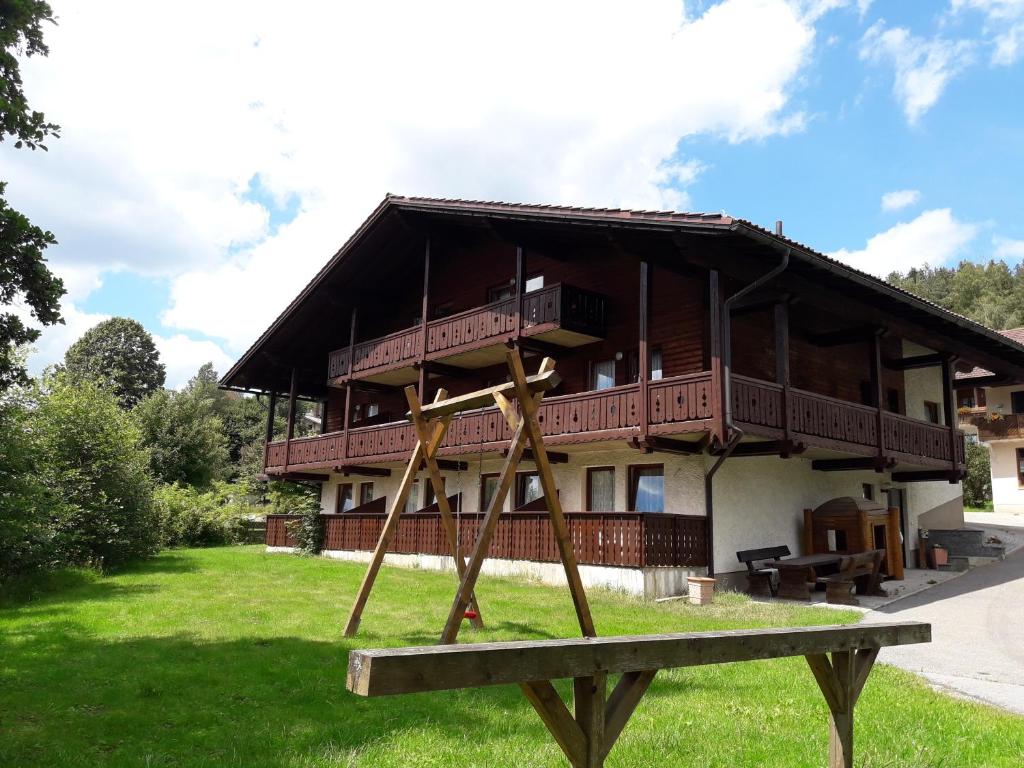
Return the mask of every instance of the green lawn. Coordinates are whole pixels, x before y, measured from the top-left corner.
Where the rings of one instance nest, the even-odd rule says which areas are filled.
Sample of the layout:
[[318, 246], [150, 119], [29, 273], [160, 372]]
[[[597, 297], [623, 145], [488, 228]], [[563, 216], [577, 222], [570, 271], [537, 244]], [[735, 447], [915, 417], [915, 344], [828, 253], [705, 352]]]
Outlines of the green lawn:
[[[563, 766], [562, 756], [517, 688], [510, 687], [376, 699], [359, 699], [344, 690], [347, 643], [339, 633], [363, 568], [357, 565], [262, 552], [260, 547], [173, 551], [117, 575], [65, 574], [46, 585], [7, 596], [0, 605], [0, 766], [503, 766]], [[802, 659], [774, 661], [661, 672], [608, 760], [608, 766], [822, 766], [826, 760], [826, 708]], [[877, 768], [913, 767], [1020, 766], [1024, 760], [1024, 719], [936, 694], [909, 674], [881, 666], [872, 675], [857, 710], [857, 764]], [[714, 607], [699, 609], [676, 602], [656, 606], [594, 591], [591, 606], [601, 634], [695, 630], [851, 621], [855, 615], [827, 610], [765, 607], [735, 595], [722, 595]], [[357, 644], [365, 646], [432, 643], [440, 631], [455, 586], [452, 575], [385, 569], [368, 607]], [[482, 640], [575, 636], [574, 617], [566, 591], [484, 578], [478, 591], [490, 629], [462, 634]]]

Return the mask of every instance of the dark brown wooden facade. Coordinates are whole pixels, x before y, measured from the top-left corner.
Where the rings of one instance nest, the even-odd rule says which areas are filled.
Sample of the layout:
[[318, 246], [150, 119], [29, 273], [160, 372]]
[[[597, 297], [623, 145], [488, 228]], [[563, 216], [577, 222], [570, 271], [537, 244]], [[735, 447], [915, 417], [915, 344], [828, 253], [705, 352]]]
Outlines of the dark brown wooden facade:
[[[239, 389], [317, 398], [325, 403], [324, 435], [267, 441], [264, 467], [270, 476], [402, 461], [415, 443], [401, 388], [415, 383], [424, 402], [441, 386], [455, 395], [504, 380], [503, 347], [508, 344], [557, 358], [562, 384], [545, 398], [539, 416], [546, 442], [554, 446], [613, 441], [649, 452], [718, 452], [742, 429], [746, 455], [812, 455], [817, 469], [893, 468], [959, 477], [965, 455], [950, 384], [946, 383], [942, 425], [907, 416], [905, 370], [930, 364], [949, 382], [955, 365], [980, 364], [1016, 377], [1024, 372], [1024, 348], [1004, 339], [783, 239], [728, 217], [653, 214], [389, 198], [223, 381]], [[496, 409], [456, 418], [439, 454], [443, 456], [500, 452], [511, 435]], [[734, 306], [728, 300], [779, 263], [782, 252], [794, 253], [793, 264]], [[904, 339], [936, 350], [927, 362], [903, 356]]]

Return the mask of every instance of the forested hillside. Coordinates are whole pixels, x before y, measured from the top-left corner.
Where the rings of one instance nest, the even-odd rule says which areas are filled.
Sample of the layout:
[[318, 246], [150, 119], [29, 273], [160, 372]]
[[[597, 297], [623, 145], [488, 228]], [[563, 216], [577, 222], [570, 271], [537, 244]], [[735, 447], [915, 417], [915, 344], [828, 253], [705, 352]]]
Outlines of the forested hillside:
[[954, 267], [925, 267], [912, 269], [905, 274], [896, 272], [889, 274], [887, 281], [954, 312], [968, 317], [996, 330], [1002, 330], [1024, 326], [1024, 266], [1018, 264], [1011, 267], [1001, 260], [994, 260], [984, 264], [963, 261]]

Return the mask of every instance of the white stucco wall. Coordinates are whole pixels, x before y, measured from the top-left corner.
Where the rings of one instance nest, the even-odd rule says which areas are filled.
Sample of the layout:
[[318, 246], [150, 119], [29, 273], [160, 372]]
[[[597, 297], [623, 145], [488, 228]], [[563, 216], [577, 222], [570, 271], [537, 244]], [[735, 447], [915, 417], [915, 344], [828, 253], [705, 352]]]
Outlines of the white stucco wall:
[[986, 389], [986, 408], [988, 413], [998, 413], [1007, 415], [1012, 413], [1011, 393], [1015, 392], [1024, 391], [1024, 386], [1020, 385], [1013, 386], [991, 387]]
[[[727, 459], [715, 478], [715, 565], [718, 573], [737, 572], [744, 568], [736, 561], [735, 551], [779, 544], [788, 545], [794, 554], [802, 551], [802, 509], [814, 507], [833, 497], [845, 495], [861, 496], [863, 483], [872, 484], [876, 498], [884, 502], [883, 488], [904, 487], [907, 510], [907, 541], [909, 550], [917, 547], [918, 517], [952, 501], [962, 509], [960, 485], [943, 482], [914, 483], [901, 486], [892, 483], [889, 475], [871, 471], [837, 472], [813, 471], [810, 458], [744, 457]], [[663, 454], [644, 454], [629, 448], [609, 448], [570, 454], [570, 463], [552, 466], [564, 511], [579, 511], [585, 509], [585, 471], [587, 466], [613, 466], [616, 470], [616, 509], [627, 510], [628, 468], [631, 464], [661, 463], [665, 466], [666, 512], [696, 515], [704, 515], [704, 474], [714, 461], [712, 457]], [[463, 473], [443, 471], [449, 495], [462, 490], [466, 511], [478, 511], [480, 469], [473, 456], [463, 457], [470, 465]], [[395, 494], [403, 468], [394, 464], [391, 478], [333, 477], [325, 486], [322, 506], [325, 512], [333, 512], [338, 481], [352, 482], [358, 500], [358, 483], [373, 480], [376, 496]], [[500, 471], [501, 459], [483, 461], [483, 473]], [[420, 491], [427, 481], [424, 473], [420, 474]], [[523, 462], [522, 469], [533, 469], [532, 462]], [[944, 512], [943, 520], [951, 518]]]
[[[912, 418], [928, 421], [928, 415], [924, 405], [926, 400], [938, 404], [939, 423], [946, 424], [943, 408], [943, 392], [941, 368], [937, 366], [904, 371], [906, 415]], [[935, 351], [904, 339], [902, 343], [904, 357], [913, 357], [930, 354]]]
[[1024, 447], [1024, 440], [997, 440], [987, 444], [990, 454], [994, 511], [1001, 512], [1024, 512], [1024, 491], [1019, 484], [1016, 463], [1016, 450]]

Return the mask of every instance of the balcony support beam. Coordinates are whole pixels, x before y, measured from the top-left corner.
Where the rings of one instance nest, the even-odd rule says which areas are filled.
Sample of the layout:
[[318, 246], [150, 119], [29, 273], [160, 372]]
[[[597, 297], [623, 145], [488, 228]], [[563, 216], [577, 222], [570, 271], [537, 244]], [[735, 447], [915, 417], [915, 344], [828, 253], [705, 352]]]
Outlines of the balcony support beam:
[[521, 350], [531, 352], [549, 357], [564, 357], [569, 350], [563, 347], [542, 340], [529, 337], [518, 337], [516, 343]]
[[958, 421], [955, 403], [956, 403], [954, 372], [955, 357], [946, 356], [941, 365], [943, 390], [943, 408], [945, 423], [949, 433], [949, 449], [951, 469], [955, 474], [959, 468], [957, 460], [957, 451], [959, 439], [958, 428]]
[[886, 358], [883, 362], [884, 366], [889, 369], [902, 371], [941, 366], [947, 357], [939, 353], [931, 354], [900, 358]]
[[691, 442], [674, 440], [650, 435], [643, 438], [633, 438], [629, 443], [632, 447], [645, 453], [664, 453], [684, 455], [696, 455], [702, 453], [707, 447], [710, 435], [706, 435], [700, 440]]
[[952, 471], [950, 470], [920, 471], [894, 472], [892, 475], [892, 481], [899, 483], [927, 482], [946, 481], [953, 485], [963, 479], [963, 472], [959, 470]]
[[386, 468], [375, 467], [355, 465], [343, 465], [334, 467], [334, 472], [338, 472], [347, 477], [351, 475], [373, 477], [390, 477], [392, 473], [390, 469]]
[[[780, 399], [781, 412], [780, 416], [783, 430], [782, 444], [787, 445], [791, 444], [791, 437], [789, 417], [790, 355], [790, 338], [788, 301], [780, 301], [774, 305], [774, 316], [773, 320], [775, 341], [776, 382], [782, 389]], [[792, 454], [788, 452], [782, 452], [782, 458], [789, 458]]]
[[711, 268], [709, 275], [709, 356], [711, 375], [712, 416], [711, 437], [713, 443], [723, 447], [729, 438], [725, 433], [725, 397], [722, 327], [722, 320], [724, 297], [719, 271]]
[[832, 459], [812, 460], [812, 470], [829, 472], [834, 471], [855, 471], [872, 470], [880, 473], [896, 465], [894, 460], [880, 461], [878, 457], [860, 457], [856, 458]]
[[294, 435], [294, 431], [296, 412], [296, 402], [299, 372], [297, 368], [292, 368], [289, 395], [284, 466], [284, 473], [288, 473], [290, 453], [290, 445]]
[[414, 366], [417, 370], [424, 371], [428, 374], [442, 375], [454, 378], [465, 378], [476, 374], [472, 369], [462, 368], [436, 361], [425, 360], [414, 364]]
[[[561, 452], [546, 451], [549, 463], [554, 464], [564, 464], [569, 462], [569, 454]], [[520, 461], [535, 461], [534, 454], [531, 449], [524, 449]], [[499, 453], [503, 458], [507, 458], [509, 454], [509, 449], [504, 449]]]
[[638, 358], [639, 404], [639, 424], [641, 441], [645, 439], [649, 431], [648, 416], [648, 387], [650, 360], [648, 333], [650, 290], [650, 266], [647, 260], [641, 260], [639, 277]]
[[882, 365], [881, 364], [881, 339], [882, 331], [876, 328], [870, 338], [870, 384], [876, 412], [877, 457], [880, 464], [885, 462], [885, 450], [883, 404]]
[[868, 341], [878, 337], [885, 330], [873, 325], [866, 325], [817, 334], [807, 335], [808, 341], [816, 346], [823, 347], [830, 347]]

